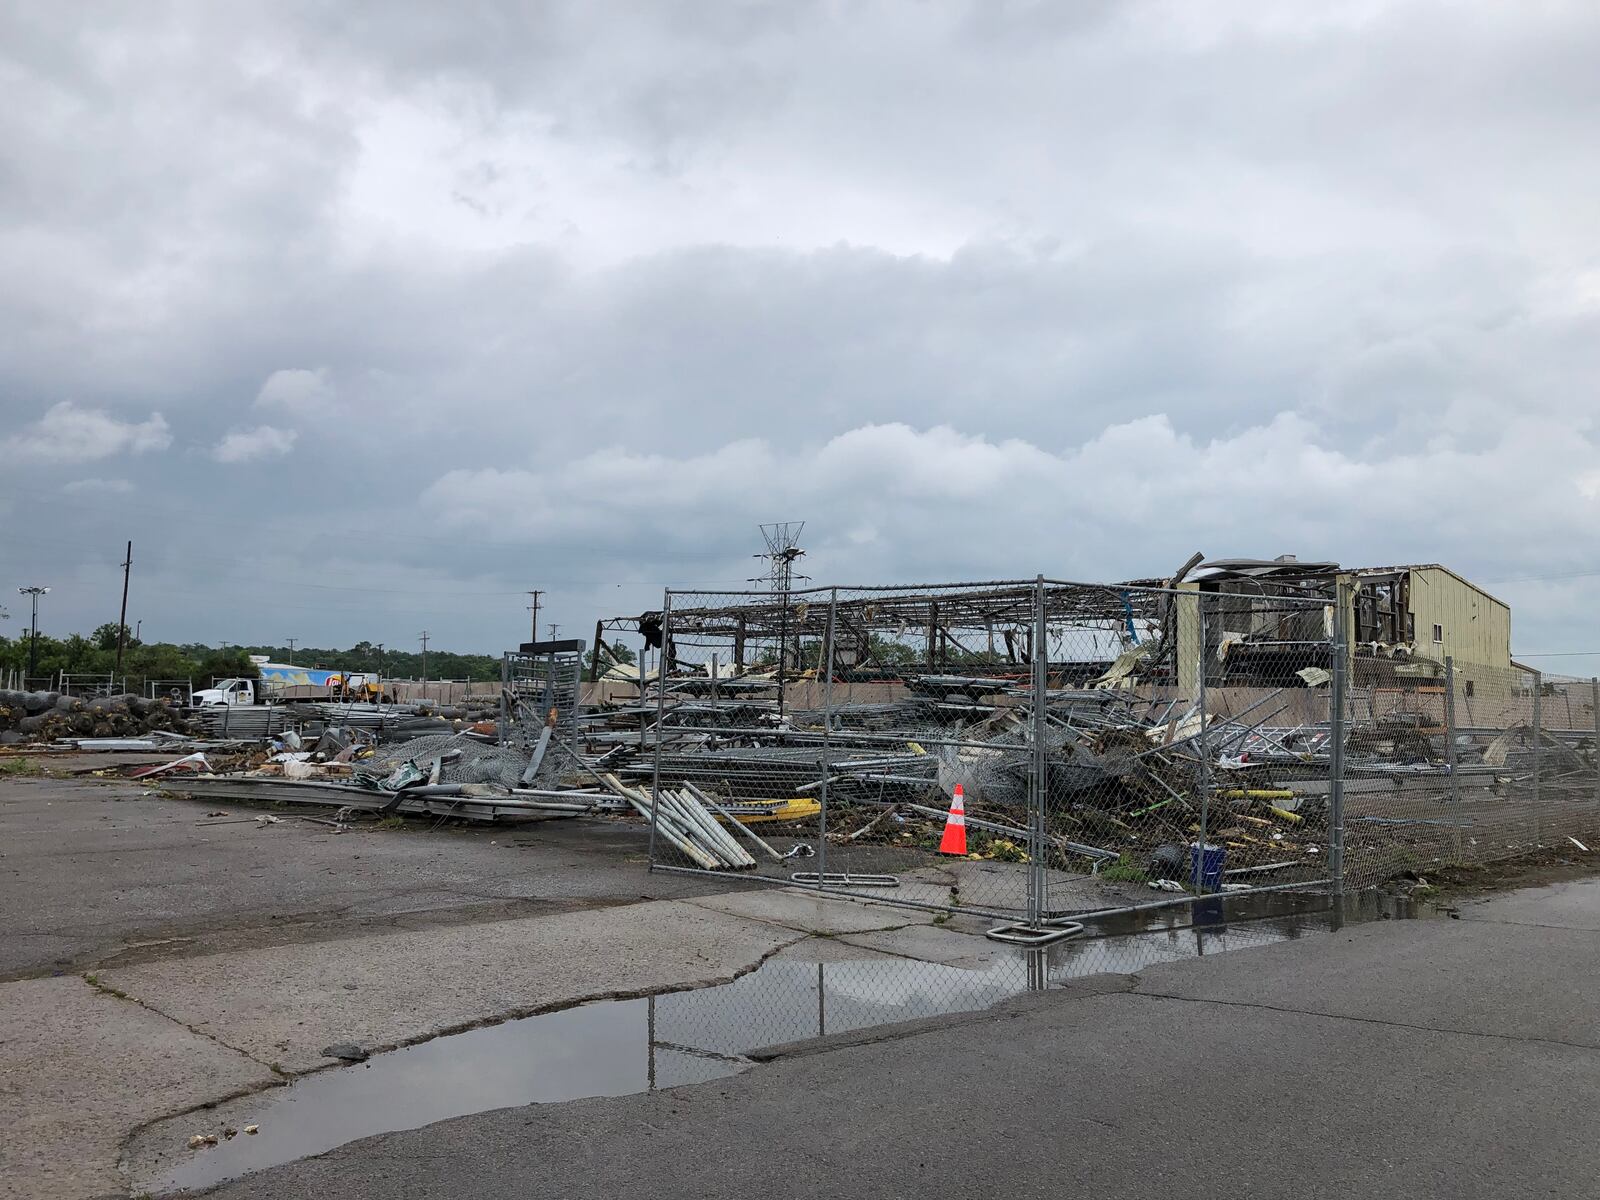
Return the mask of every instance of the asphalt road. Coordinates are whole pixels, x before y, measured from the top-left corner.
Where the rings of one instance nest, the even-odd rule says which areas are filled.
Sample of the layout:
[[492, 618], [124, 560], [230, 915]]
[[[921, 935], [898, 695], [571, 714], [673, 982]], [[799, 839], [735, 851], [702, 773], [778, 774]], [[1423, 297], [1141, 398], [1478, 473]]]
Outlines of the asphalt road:
[[[364, 932], [470, 923], [722, 891], [717, 881], [648, 872], [639, 828], [591, 821], [550, 821], [520, 828], [431, 828], [417, 821], [392, 830], [363, 825], [344, 833], [301, 819], [297, 812], [162, 798], [143, 785], [95, 780], [0, 778], [0, 980], [230, 950], [346, 937]], [[268, 812], [281, 820], [262, 826], [255, 818]]]
[[530, 1196], [681, 1197], [993, 1196], [1347, 1197], [1373, 1195], [1447, 1198], [1593, 1195], [1600, 1162], [1592, 1117], [1600, 1103], [1600, 1027], [1593, 1018], [1600, 967], [1600, 883], [1575, 883], [1514, 895], [1468, 909], [1464, 919], [1372, 924], [1027, 997], [984, 1015], [946, 1019], [912, 1034], [876, 1032], [841, 1045], [804, 1048], [733, 1078], [665, 1092], [495, 1111], [374, 1138], [226, 1185], [213, 1194], [233, 1200], [369, 1198], [520, 1200]]

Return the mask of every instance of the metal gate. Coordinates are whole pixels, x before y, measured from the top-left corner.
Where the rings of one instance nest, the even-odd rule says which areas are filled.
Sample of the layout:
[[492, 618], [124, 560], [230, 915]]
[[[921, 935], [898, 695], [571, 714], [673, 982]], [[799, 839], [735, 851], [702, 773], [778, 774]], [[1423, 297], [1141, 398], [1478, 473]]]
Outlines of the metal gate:
[[551, 746], [563, 748], [561, 768], [568, 767], [578, 759], [578, 737], [584, 643], [583, 639], [524, 643], [518, 651], [503, 654], [499, 743], [513, 746], [530, 756], [530, 765], [524, 779], [529, 782], [539, 775]]

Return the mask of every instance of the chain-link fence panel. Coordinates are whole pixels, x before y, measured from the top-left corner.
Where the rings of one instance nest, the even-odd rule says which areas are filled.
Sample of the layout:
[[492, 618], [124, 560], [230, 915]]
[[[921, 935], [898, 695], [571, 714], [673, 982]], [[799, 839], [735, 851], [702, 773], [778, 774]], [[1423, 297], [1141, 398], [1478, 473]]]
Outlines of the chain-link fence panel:
[[1405, 870], [1420, 872], [1444, 864], [1482, 864], [1576, 841], [1586, 847], [1600, 834], [1600, 759], [1597, 755], [1597, 686], [1593, 680], [1547, 680], [1537, 671], [1445, 659], [1431, 673], [1398, 686], [1380, 677], [1383, 668], [1356, 650], [1353, 661], [1347, 784], [1352, 883], [1371, 883]]
[[1600, 836], [1599, 686], [1354, 639], [1389, 615], [1384, 596], [1345, 580], [1283, 577], [1266, 570], [1208, 572], [1174, 587], [1031, 580], [929, 586], [811, 588], [780, 593], [669, 593], [661, 617], [661, 673], [645, 683], [637, 747], [622, 746], [591, 764], [612, 791], [652, 823], [652, 864], [867, 896], [899, 904], [1041, 925], [1141, 906], [1162, 892], [1186, 895], [1367, 886], [1442, 863], [1479, 863]]
[[1210, 893], [1319, 884], [1328, 876], [1330, 598], [1260, 587], [1229, 592], [1036, 580], [918, 587], [805, 589], [782, 593], [669, 593], [662, 614], [664, 671], [655, 689], [650, 755], [619, 768], [614, 782], [653, 823], [652, 862], [659, 867], [709, 871], [871, 896], [895, 903], [1016, 920], [1031, 925], [1146, 903], [1154, 892]]
[[649, 751], [612, 764], [597, 763], [605, 781], [651, 822], [651, 864], [658, 868], [725, 873], [773, 883], [792, 883], [794, 874], [815, 871], [823, 829], [821, 790], [825, 780], [824, 730], [794, 710], [794, 691], [816, 677], [826, 633], [828, 594], [815, 590], [781, 594], [748, 592], [668, 592], [660, 619], [660, 673], [643, 683], [641, 742]]
[[1036, 669], [1045, 653], [1037, 630], [1047, 598], [1038, 580], [913, 588], [842, 588], [831, 591], [827, 670], [804, 698], [806, 719], [822, 724], [829, 750], [825, 800], [826, 834], [821, 848], [823, 885], [853, 890], [884, 889], [895, 902], [1036, 922], [1041, 914], [1039, 825], [1034, 751]]
[[1333, 695], [1336, 685], [1332, 596], [1301, 584], [1245, 575], [1219, 578], [1178, 589], [1170, 600], [1176, 676], [1171, 685], [1181, 717], [1160, 735], [1156, 760], [1177, 776], [1157, 834], [1169, 839], [1160, 850], [1167, 866], [1177, 859], [1176, 880], [1198, 894], [1321, 887], [1330, 883], [1336, 864], [1338, 793], [1333, 784]]

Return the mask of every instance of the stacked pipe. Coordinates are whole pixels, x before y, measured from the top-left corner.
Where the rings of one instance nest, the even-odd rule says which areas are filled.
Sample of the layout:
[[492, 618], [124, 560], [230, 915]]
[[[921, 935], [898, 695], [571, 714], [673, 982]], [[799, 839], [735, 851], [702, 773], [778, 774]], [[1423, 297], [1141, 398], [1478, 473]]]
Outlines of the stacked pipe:
[[659, 834], [687, 858], [706, 870], [754, 868], [756, 861], [716, 820], [703, 804], [687, 789], [676, 792], [661, 790], [655, 803], [648, 793], [625, 786], [615, 775], [605, 774], [600, 777], [607, 787], [626, 800], [640, 815], [653, 822]]
[[284, 706], [215, 705], [196, 708], [190, 715], [190, 724], [205, 736], [215, 738], [264, 738], [286, 731], [290, 726], [291, 718]]

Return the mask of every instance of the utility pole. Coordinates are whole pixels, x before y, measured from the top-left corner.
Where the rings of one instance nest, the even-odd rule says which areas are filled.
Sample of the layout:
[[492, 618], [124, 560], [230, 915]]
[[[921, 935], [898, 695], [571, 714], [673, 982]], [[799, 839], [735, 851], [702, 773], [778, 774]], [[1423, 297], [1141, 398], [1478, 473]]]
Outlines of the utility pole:
[[377, 651], [377, 658], [376, 671], [380, 679], [383, 677], [383, 663], [384, 643], [378, 643], [376, 647]]
[[421, 648], [421, 669], [424, 698], [426, 698], [427, 670], [427, 648], [430, 634], [425, 630], [420, 634]]
[[123, 564], [124, 572], [124, 582], [118, 626], [118, 635], [115, 671], [120, 672], [122, 668], [123, 652], [126, 639], [126, 629], [125, 625], [130, 572], [131, 568], [131, 555], [132, 543], [130, 539], [127, 544], [126, 558]]
[[31, 586], [18, 588], [19, 594], [29, 595], [32, 600], [32, 611], [28, 673], [31, 677], [37, 672], [38, 601], [40, 596], [50, 593], [48, 587]]
[[540, 590], [531, 590], [527, 592], [532, 598], [532, 603], [529, 607], [531, 614], [531, 626], [530, 641], [538, 641], [538, 624], [539, 600], [544, 593]]
[[298, 639], [294, 637], [289, 637], [286, 640], [290, 653], [290, 658], [293, 659]]
[[553, 622], [548, 626], [548, 636], [550, 640], [554, 641], [561, 626]]

